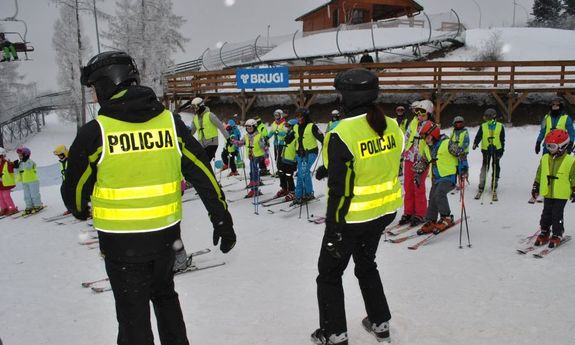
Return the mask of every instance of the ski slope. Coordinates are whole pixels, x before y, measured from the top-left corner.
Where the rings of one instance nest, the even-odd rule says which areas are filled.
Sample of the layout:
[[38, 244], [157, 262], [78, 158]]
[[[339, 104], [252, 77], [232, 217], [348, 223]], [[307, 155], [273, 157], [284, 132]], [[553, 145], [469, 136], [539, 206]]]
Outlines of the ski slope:
[[[471, 198], [476, 190], [481, 156], [479, 151], [470, 152], [470, 184], [466, 200], [472, 248], [459, 249], [459, 228], [452, 229], [416, 251], [408, 250], [413, 241], [396, 244], [381, 242], [377, 260], [392, 313], [391, 328], [393, 345], [481, 345], [485, 344], [536, 345], [575, 344], [573, 336], [575, 293], [575, 247], [571, 242], [542, 260], [514, 253], [519, 239], [537, 231], [542, 204], [527, 205], [538, 159], [533, 150], [538, 127], [506, 128], [507, 145], [503, 159], [498, 202], [491, 205], [486, 197], [483, 205]], [[212, 253], [198, 257], [198, 263], [225, 260], [225, 266], [183, 275], [175, 278], [191, 344], [205, 345], [236, 344], [240, 345], [269, 344], [280, 345], [309, 344], [309, 334], [318, 327], [315, 276], [323, 226], [307, 222], [304, 214], [300, 220], [297, 212], [269, 214], [263, 207], [256, 216], [249, 199], [230, 203], [238, 239], [237, 246], [226, 256], [211, 245], [212, 228], [201, 201], [184, 203], [183, 240], [189, 252], [212, 247]], [[115, 343], [117, 327], [112, 293], [95, 294], [80, 286], [81, 282], [105, 278], [104, 264], [97, 251], [78, 244], [79, 236], [89, 227], [84, 223], [58, 225], [41, 219], [64, 210], [57, 183], [49, 178], [56, 167], [52, 149], [59, 143], [70, 144], [75, 132], [75, 125], [63, 123], [53, 114], [47, 117], [46, 129], [25, 143], [32, 151], [32, 157], [41, 167], [42, 197], [48, 208], [38, 215], [25, 219], [0, 219], [0, 337], [5, 345], [98, 345]], [[359, 325], [365, 312], [351, 262], [344, 277], [350, 345], [377, 344]], [[566, 234], [574, 235], [575, 213], [570, 202], [565, 211]], [[310, 213], [321, 216], [325, 210], [325, 199], [309, 206]], [[279, 190], [277, 179], [272, 185], [263, 187], [264, 198]], [[457, 215], [460, 211], [458, 195], [451, 195], [452, 212]], [[12, 196], [19, 207], [24, 207], [21, 191], [15, 191]], [[326, 193], [326, 182], [315, 181], [316, 193]], [[239, 198], [242, 192], [229, 192], [227, 198]], [[241, 181], [223, 189], [240, 188]], [[224, 177], [221, 184], [228, 184], [231, 180]], [[470, 128], [472, 139], [477, 128]], [[9, 157], [15, 160], [15, 152], [10, 152]]]

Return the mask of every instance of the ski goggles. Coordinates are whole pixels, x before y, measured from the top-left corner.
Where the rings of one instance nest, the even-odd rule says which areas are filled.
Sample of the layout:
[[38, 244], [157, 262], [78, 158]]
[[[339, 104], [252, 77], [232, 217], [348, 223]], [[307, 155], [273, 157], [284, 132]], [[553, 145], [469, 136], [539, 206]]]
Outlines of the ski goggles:
[[546, 143], [545, 146], [548, 152], [549, 151], [551, 153], [556, 153], [561, 148], [559, 144], [555, 143]]
[[420, 108], [416, 108], [412, 111], [418, 116], [423, 116], [427, 114], [427, 111], [424, 109]]

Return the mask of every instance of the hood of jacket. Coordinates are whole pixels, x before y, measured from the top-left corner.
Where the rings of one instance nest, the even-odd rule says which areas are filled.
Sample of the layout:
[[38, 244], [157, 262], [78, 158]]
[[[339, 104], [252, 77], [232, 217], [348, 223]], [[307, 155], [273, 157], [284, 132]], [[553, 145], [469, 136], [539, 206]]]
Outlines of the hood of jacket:
[[100, 102], [100, 106], [99, 115], [107, 116], [122, 121], [134, 123], [139, 123], [146, 122], [158, 115], [165, 109], [162, 103], [158, 100], [156, 95], [151, 88], [143, 86], [130, 86], [117, 94], [116, 97]]

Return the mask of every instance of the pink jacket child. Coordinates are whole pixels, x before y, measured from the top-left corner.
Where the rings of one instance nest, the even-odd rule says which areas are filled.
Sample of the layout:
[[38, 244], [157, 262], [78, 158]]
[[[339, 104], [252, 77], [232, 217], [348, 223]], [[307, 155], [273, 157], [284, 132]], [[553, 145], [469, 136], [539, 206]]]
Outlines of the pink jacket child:
[[6, 150], [0, 146], [0, 216], [5, 216], [14, 214], [18, 212], [18, 210], [15, 205], [11, 197], [11, 190], [15, 187], [16, 183], [14, 172], [14, 167], [13, 163], [6, 158]]

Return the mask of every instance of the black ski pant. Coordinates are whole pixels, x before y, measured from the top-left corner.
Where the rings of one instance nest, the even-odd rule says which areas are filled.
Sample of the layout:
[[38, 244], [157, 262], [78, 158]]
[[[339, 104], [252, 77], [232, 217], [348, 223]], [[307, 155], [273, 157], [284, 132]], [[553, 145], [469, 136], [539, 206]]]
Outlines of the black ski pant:
[[447, 194], [455, 188], [455, 185], [449, 181], [441, 181], [441, 182], [433, 184], [429, 193], [429, 197], [428, 206], [425, 219], [428, 221], [437, 222], [438, 214], [441, 216], [447, 216], [451, 215], [451, 212], [448, 199]]
[[152, 301], [156, 318], [160, 341], [162, 345], [189, 345], [178, 295], [174, 290], [173, 269], [175, 254], [173, 250], [167, 249], [162, 255], [148, 261], [136, 263], [130, 263], [115, 261], [105, 257], [105, 263], [106, 269], [115, 299], [116, 311], [119, 327], [117, 345], [153, 345], [154, 342], [150, 318], [150, 301]]
[[278, 162], [278, 173], [280, 180], [280, 187], [288, 191], [293, 192], [295, 191], [295, 186], [293, 176], [294, 172], [297, 170], [297, 166], [296, 161], [292, 164], [285, 162], [281, 157]]
[[[503, 150], [482, 150], [482, 163], [480, 175], [479, 189], [483, 191], [488, 177], [487, 174], [489, 171], [489, 177], [491, 180], [491, 186], [494, 191], [497, 189], [497, 185], [500, 174], [500, 160], [503, 154]], [[492, 174], [495, 173], [495, 175]]]
[[209, 162], [210, 161], [214, 159], [215, 159], [215, 155], [218, 148], [218, 145], [209, 145], [204, 148], [204, 149], [208, 157]]
[[346, 224], [342, 232], [342, 241], [340, 250], [341, 258], [335, 258], [325, 249], [326, 239], [324, 234], [318, 264], [319, 275], [316, 280], [320, 323], [320, 328], [327, 334], [340, 334], [347, 331], [342, 276], [352, 256], [355, 264], [354, 272], [359, 284], [363, 298], [366, 311], [370, 321], [377, 324], [391, 320], [391, 315], [375, 260], [377, 250], [382, 232], [395, 218], [396, 212], [365, 223]]
[[567, 200], [559, 199], [548, 198], [544, 198], [544, 203], [540, 221], [540, 226], [543, 231], [547, 230], [548, 232], [551, 227], [553, 235], [562, 236], [564, 231], [564, 208], [566, 204]]
[[232, 172], [237, 172], [236, 161], [237, 151], [232, 152], [228, 152], [227, 148], [224, 148], [221, 155], [222, 160], [225, 165], [229, 165], [230, 168]]

